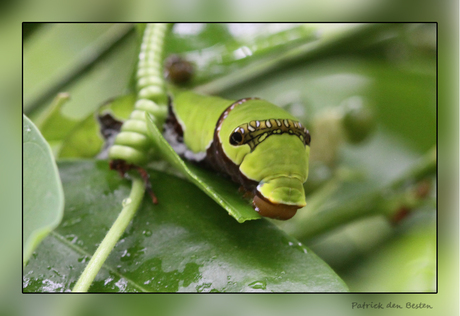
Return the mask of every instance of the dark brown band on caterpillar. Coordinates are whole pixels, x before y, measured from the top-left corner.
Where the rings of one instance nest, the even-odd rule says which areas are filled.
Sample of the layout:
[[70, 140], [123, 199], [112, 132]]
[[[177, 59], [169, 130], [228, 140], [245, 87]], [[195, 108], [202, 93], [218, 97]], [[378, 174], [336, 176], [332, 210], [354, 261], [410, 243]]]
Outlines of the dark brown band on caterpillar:
[[237, 101], [232, 104], [222, 113], [217, 122], [212, 143], [207, 150], [207, 152], [205, 161], [211, 168], [221, 173], [229, 175], [233, 181], [243, 186], [244, 189], [248, 191], [253, 192], [259, 183], [249, 179], [240, 172], [238, 165], [228, 158], [223, 150], [218, 134], [222, 124], [229, 114], [235, 107], [244, 103], [250, 100], [256, 100], [260, 98], [245, 98]]
[[164, 129], [170, 129], [173, 134], [175, 135], [177, 143], [178, 142], [183, 143], [183, 131], [182, 127], [178, 121], [174, 112], [172, 105], [172, 99], [169, 95], [168, 98], [168, 115], [165, 121]]

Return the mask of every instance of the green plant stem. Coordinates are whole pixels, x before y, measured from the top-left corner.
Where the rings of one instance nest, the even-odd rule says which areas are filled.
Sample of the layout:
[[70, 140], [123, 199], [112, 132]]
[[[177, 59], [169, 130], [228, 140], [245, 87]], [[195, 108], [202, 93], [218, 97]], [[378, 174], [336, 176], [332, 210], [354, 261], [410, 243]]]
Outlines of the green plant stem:
[[138, 176], [133, 176], [132, 187], [130, 195], [123, 203], [124, 207], [116, 220], [99, 246], [80, 277], [73, 289], [73, 292], [87, 292], [88, 289], [107, 258], [137, 211], [144, 195], [145, 189], [144, 183]]

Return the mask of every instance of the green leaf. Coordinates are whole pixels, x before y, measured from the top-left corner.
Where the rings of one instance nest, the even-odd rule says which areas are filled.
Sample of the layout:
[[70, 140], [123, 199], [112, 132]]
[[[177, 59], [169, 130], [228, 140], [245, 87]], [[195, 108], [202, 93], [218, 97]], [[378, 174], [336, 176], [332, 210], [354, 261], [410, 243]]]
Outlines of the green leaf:
[[171, 164], [204, 192], [213, 199], [226, 210], [232, 216], [240, 223], [248, 220], [259, 219], [260, 215], [252, 208], [249, 203], [242, 198], [242, 194], [238, 192], [238, 186], [227, 179], [219, 176], [214, 172], [202, 169], [197, 167], [191, 163], [183, 161], [166, 141], [154, 123], [154, 119], [151, 115], [147, 115], [147, 123], [150, 135], [157, 149], [160, 156]]
[[[252, 221], [240, 224], [221, 211], [220, 207], [189, 182], [160, 172], [149, 170], [153, 189], [159, 200], [158, 205], [153, 205], [148, 197], [144, 198], [141, 208], [99, 273], [89, 292], [131, 292], [136, 291], [159, 292], [250, 292], [274, 291], [278, 292], [347, 291], [346, 285], [332, 270], [312, 252], [293, 238], [287, 235], [266, 220]], [[42, 243], [24, 270], [23, 286], [24, 292], [70, 291], [93, 253], [117, 216], [122, 202], [129, 194], [130, 182], [120, 178], [116, 172], [110, 171], [106, 161], [59, 162], [59, 167], [66, 197], [66, 210], [62, 224]]]
[[51, 231], [60, 223], [62, 217], [64, 205], [64, 198], [62, 186], [50, 147], [47, 143], [34, 124], [25, 116], [23, 116], [23, 198], [24, 206], [23, 219], [23, 264], [27, 263], [33, 251], [42, 240]]

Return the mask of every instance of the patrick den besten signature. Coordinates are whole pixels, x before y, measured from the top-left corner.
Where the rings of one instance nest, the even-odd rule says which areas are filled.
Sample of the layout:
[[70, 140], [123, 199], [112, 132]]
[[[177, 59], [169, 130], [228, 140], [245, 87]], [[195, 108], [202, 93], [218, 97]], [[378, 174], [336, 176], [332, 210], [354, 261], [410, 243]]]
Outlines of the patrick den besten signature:
[[432, 309], [434, 308], [430, 305], [425, 303], [419, 302], [420, 303], [407, 302], [404, 307], [400, 305], [401, 304], [397, 304], [390, 302], [385, 305], [383, 303], [379, 302], [376, 303], [372, 302], [368, 303], [364, 302], [360, 303], [356, 302], [352, 302], [352, 309], [388, 309], [393, 308], [398, 309], [402, 309], [405, 307], [407, 309]]

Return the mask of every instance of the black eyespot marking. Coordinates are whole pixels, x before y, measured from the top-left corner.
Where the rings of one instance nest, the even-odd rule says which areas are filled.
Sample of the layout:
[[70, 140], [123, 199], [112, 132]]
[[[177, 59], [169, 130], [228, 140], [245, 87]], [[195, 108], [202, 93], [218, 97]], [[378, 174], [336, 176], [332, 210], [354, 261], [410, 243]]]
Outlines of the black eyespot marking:
[[241, 132], [237, 131], [238, 132], [233, 132], [230, 137], [230, 144], [233, 145], [238, 145], [242, 143], [243, 139], [243, 134], [242, 136]]

